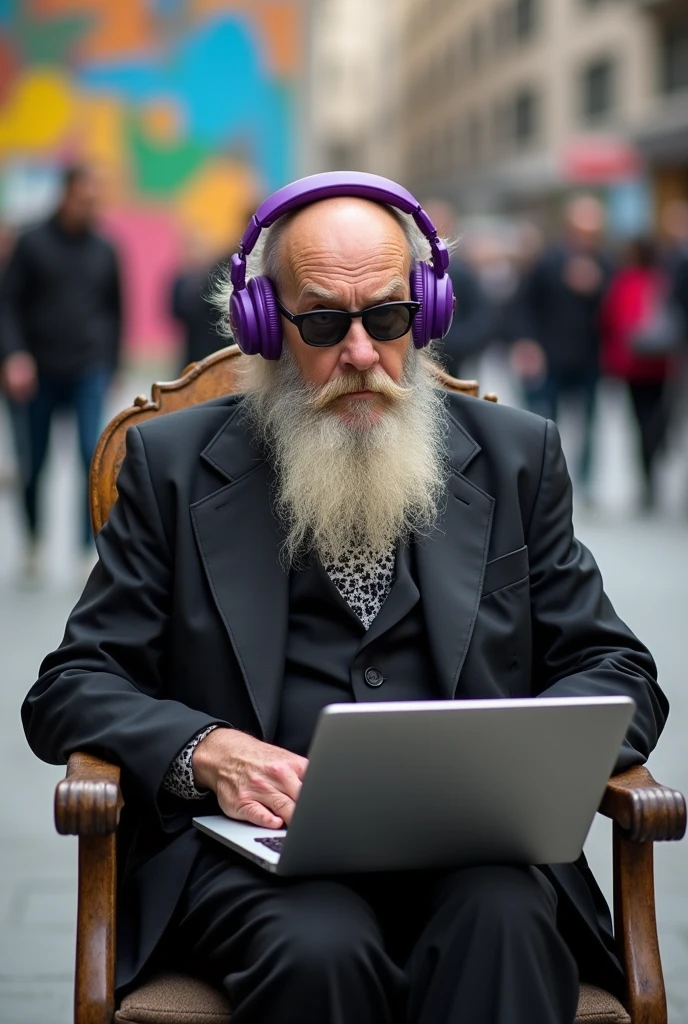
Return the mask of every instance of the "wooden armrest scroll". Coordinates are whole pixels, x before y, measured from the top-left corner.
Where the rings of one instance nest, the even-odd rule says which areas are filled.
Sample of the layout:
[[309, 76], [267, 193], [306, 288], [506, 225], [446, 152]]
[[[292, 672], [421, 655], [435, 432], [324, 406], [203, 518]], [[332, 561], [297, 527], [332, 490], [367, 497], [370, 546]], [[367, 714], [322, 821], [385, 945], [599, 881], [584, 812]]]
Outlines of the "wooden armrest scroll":
[[635, 766], [609, 780], [598, 811], [613, 820], [614, 904], [615, 935], [626, 978], [626, 1005], [634, 1024], [667, 1024], [667, 1008], [656, 923], [653, 860], [653, 842], [682, 839], [686, 829], [686, 800], [680, 792], [658, 784], [645, 766]]
[[604, 815], [612, 819], [624, 832], [631, 841], [640, 843], [682, 839], [686, 830], [686, 800], [680, 792], [658, 784], [645, 766], [635, 766], [609, 780], [599, 810]]
[[58, 833], [82, 836], [101, 836], [115, 833], [123, 804], [119, 782], [121, 769], [94, 756], [78, 752], [70, 756], [65, 779], [57, 785], [55, 795], [55, 822]]
[[119, 782], [121, 769], [94, 756], [78, 752], [70, 756], [66, 777], [57, 785], [55, 797], [55, 820], [58, 833], [79, 835], [79, 871], [74, 1016], [75, 1024], [111, 1024], [114, 1015], [116, 864], [116, 831], [123, 802]]

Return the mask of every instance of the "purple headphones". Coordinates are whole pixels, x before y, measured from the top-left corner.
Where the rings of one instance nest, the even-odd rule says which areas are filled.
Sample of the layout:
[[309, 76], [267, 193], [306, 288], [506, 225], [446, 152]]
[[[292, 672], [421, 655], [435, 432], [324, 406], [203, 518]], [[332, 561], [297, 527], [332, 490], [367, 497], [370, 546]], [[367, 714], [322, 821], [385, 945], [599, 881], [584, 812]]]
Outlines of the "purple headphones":
[[410, 215], [429, 242], [432, 254], [431, 264], [422, 261], [411, 267], [410, 278], [411, 299], [421, 303], [421, 308], [414, 320], [412, 330], [413, 344], [419, 349], [428, 345], [431, 340], [444, 338], [451, 324], [454, 306], [453, 286], [448, 274], [449, 254], [430, 219], [410, 192], [389, 179], [365, 172], [328, 172], [302, 178], [280, 189], [263, 202], [252, 218], [241, 240], [238, 253], [232, 255], [230, 275], [233, 288], [229, 309], [230, 323], [235, 340], [243, 352], [250, 355], [259, 354], [266, 359], [279, 359], [282, 351], [283, 332], [273, 284], [266, 276], [254, 277], [246, 284], [246, 259], [253, 249], [263, 228], [267, 228], [286, 213], [322, 199], [341, 196], [359, 197], [392, 206]]

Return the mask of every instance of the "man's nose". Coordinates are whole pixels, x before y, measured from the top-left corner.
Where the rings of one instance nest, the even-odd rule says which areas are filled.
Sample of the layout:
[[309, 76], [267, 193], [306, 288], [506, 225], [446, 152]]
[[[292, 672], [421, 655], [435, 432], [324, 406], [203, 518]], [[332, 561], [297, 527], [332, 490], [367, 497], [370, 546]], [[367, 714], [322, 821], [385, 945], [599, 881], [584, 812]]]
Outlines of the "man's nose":
[[379, 362], [379, 354], [372, 339], [366, 332], [360, 319], [352, 320], [351, 326], [343, 342], [341, 356], [342, 364], [359, 372], [369, 369]]

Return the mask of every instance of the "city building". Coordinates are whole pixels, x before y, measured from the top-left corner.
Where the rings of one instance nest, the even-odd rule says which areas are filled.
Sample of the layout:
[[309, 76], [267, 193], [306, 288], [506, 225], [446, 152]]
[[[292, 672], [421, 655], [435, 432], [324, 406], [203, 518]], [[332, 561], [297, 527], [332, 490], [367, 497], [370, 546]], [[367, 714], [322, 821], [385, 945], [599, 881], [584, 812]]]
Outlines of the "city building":
[[311, 4], [310, 33], [310, 70], [309, 111], [312, 145], [309, 169], [315, 171], [342, 169], [368, 170], [394, 177], [400, 170], [399, 144], [400, 36], [399, 0], [317, 0]]
[[395, 7], [400, 22], [397, 174], [418, 194], [444, 196], [467, 213], [527, 209], [546, 214], [557, 207], [563, 193], [577, 186], [603, 189], [620, 230], [632, 230], [649, 220], [654, 204], [668, 196], [688, 198], [688, 4], [683, 0], [503, 0], [397, 0]]
[[641, 151], [649, 167], [658, 209], [672, 199], [688, 200], [688, 3], [684, 0], [636, 0], [636, 4], [650, 24], [654, 42], [653, 83], [653, 103], [645, 123], [640, 125], [636, 138]]

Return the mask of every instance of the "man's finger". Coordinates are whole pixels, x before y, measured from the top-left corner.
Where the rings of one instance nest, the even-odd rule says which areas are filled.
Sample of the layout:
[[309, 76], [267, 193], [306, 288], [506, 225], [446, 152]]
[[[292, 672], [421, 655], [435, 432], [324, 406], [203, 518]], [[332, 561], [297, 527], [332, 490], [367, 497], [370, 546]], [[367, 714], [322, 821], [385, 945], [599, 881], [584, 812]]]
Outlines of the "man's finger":
[[263, 799], [269, 810], [271, 811], [283, 821], [285, 825], [289, 824], [291, 820], [295, 806], [295, 802], [285, 794], [280, 792], [276, 792], [272, 794], [266, 795]]
[[297, 774], [296, 767], [290, 762], [277, 762], [269, 767], [268, 772], [270, 780], [276, 789], [287, 796], [293, 801], [297, 800], [302, 786], [301, 777]]
[[299, 779], [302, 781], [308, 766], [309, 762], [307, 758], [296, 755], [292, 755], [289, 762]]
[[242, 805], [232, 812], [229, 816], [239, 820], [244, 821], [257, 826], [275, 829], [279, 829], [284, 827], [285, 821], [280, 817], [275, 814], [267, 807], [257, 801], [253, 801]]

